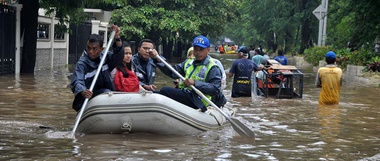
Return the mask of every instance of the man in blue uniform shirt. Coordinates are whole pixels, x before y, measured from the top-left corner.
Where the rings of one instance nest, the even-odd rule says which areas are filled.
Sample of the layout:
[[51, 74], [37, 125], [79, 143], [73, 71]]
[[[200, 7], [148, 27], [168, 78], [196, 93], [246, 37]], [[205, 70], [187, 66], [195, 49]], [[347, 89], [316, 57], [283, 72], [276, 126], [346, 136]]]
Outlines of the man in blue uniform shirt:
[[[207, 111], [208, 102], [201, 97], [196, 94], [190, 87], [192, 85], [204, 94], [210, 101], [212, 97], [216, 97], [213, 103], [219, 107], [223, 106], [226, 102], [226, 100], [221, 90], [220, 91], [221, 84], [222, 74], [220, 69], [208, 54], [210, 51], [210, 45], [209, 41], [206, 37], [202, 36], [196, 36], [193, 41], [194, 53], [194, 58], [188, 59], [181, 63], [173, 66], [174, 69], [183, 76], [184, 76], [185, 80], [180, 83], [178, 88], [168, 87], [164, 87], [160, 90], [160, 94], [164, 95], [175, 100], [195, 109], [200, 109], [203, 111]], [[180, 78], [168, 68], [159, 66], [160, 70], [166, 75], [174, 79]], [[155, 59], [158, 55], [155, 53], [150, 56]]]

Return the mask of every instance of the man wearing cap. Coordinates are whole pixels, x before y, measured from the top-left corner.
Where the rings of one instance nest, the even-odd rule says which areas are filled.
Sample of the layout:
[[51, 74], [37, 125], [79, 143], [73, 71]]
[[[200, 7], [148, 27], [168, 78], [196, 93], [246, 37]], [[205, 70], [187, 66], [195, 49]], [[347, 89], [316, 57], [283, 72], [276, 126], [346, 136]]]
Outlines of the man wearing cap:
[[258, 71], [259, 69], [257, 65], [252, 61], [248, 59], [248, 55], [249, 49], [246, 47], [242, 46], [238, 51], [237, 55], [238, 59], [235, 60], [232, 65], [228, 74], [229, 79], [230, 78], [234, 77], [232, 88], [231, 97], [251, 97], [251, 76], [253, 71]]
[[316, 78], [316, 87], [322, 88], [321, 89], [321, 90], [319, 98], [319, 104], [322, 105], [330, 105], [339, 104], [340, 88], [342, 84], [342, 70], [334, 65], [334, 64], [336, 60], [336, 54], [332, 51], [328, 51], [330, 52], [327, 52], [325, 60], [327, 64], [325, 67], [321, 67], [318, 71]]
[[[194, 53], [193, 51], [194, 58], [188, 59], [181, 63], [173, 66], [174, 69], [183, 76], [185, 77], [185, 80], [180, 83], [178, 88], [168, 87], [164, 87], [160, 90], [160, 94], [164, 95], [175, 100], [195, 109], [201, 109], [203, 112], [207, 110], [208, 103], [194, 91], [189, 87], [192, 85], [197, 89], [203, 93], [210, 101], [213, 96], [218, 98], [213, 102], [219, 107], [223, 106], [226, 102], [226, 100], [221, 90], [220, 91], [221, 84], [222, 74], [220, 69], [208, 54], [210, 51], [210, 42], [206, 37], [202, 36], [196, 36], [193, 41]], [[169, 68], [158, 66], [163, 73], [171, 78], [175, 79], [179, 78], [176, 74], [172, 72]], [[156, 54], [152, 53], [151, 58], [156, 59]]]

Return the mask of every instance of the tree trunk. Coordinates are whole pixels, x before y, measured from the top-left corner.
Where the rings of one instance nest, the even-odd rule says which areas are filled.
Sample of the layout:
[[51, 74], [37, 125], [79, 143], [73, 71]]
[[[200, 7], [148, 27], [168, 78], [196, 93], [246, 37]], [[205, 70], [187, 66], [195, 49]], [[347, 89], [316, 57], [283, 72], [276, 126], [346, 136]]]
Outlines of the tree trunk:
[[173, 41], [171, 40], [163, 39], [163, 56], [167, 59], [171, 60], [172, 58], [172, 54], [173, 50], [172, 49]]
[[[305, 14], [305, 15], [301, 20], [301, 43], [299, 51], [300, 54], [303, 54], [304, 50], [308, 48], [309, 46], [311, 30], [310, 21], [310, 14]], [[300, 5], [299, 7], [300, 13], [305, 12], [306, 4], [307, 2], [303, 0], [300, 0]]]
[[36, 60], [36, 56], [37, 34], [38, 16], [39, 4], [39, 0], [19, 0], [20, 4], [24, 4], [21, 13], [21, 35], [23, 35], [23, 45], [21, 59], [21, 68], [20, 73], [34, 73], [34, 71]]

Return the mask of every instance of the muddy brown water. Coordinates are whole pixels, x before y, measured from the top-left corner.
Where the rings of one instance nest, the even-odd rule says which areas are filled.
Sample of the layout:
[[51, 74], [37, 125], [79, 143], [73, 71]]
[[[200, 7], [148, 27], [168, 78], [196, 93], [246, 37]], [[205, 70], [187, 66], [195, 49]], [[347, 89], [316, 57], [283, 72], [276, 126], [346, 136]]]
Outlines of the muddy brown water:
[[[17, 78], [12, 75], [0, 75], [0, 160], [145, 160], [380, 160], [380, 131], [379, 88], [374, 87], [352, 86], [344, 85], [341, 90], [341, 103], [336, 106], [318, 106], [319, 89], [314, 87], [315, 73], [306, 67], [303, 71], [305, 80], [303, 98], [299, 99], [283, 99], [256, 97], [252, 98], [230, 98], [232, 79], [228, 79], [228, 84], [224, 92], [228, 100], [227, 106], [236, 110], [236, 117], [257, 134], [255, 139], [241, 138], [230, 126], [216, 131], [211, 131], [193, 136], [171, 136], [147, 134], [128, 134], [118, 135], [104, 134], [100, 135], [78, 134], [73, 138], [66, 136], [73, 128], [76, 112], [70, 108], [73, 96], [68, 86], [70, 73], [68, 69], [62, 69], [55, 71], [36, 71], [34, 75], [22, 75]], [[159, 73], [156, 80], [159, 87], [166, 85], [172, 86], [172, 80]], [[227, 71], [235, 57], [234, 55], [218, 56]]]

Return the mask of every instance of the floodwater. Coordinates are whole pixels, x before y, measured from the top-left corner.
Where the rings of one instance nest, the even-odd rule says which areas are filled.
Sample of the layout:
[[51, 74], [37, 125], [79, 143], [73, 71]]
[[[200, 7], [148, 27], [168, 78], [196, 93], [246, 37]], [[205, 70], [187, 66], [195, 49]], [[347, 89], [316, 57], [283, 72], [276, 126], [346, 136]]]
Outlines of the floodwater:
[[[250, 98], [230, 98], [231, 78], [224, 93], [228, 99], [227, 105], [236, 111], [235, 117], [257, 134], [255, 139], [240, 137], [230, 126], [217, 131], [211, 131], [193, 136], [171, 136], [147, 134], [100, 135], [78, 134], [73, 137], [68, 137], [74, 125], [76, 112], [70, 108], [73, 96], [68, 86], [70, 81], [68, 69], [53, 71], [36, 71], [34, 75], [23, 75], [18, 78], [12, 75], [0, 75], [0, 160], [345, 160], [380, 160], [380, 122], [379, 97], [380, 87], [352, 86], [345, 82], [341, 90], [341, 103], [336, 106], [318, 107], [319, 89], [314, 87], [315, 72], [310, 68], [301, 69], [304, 74], [304, 85], [303, 98], [293, 99], [282, 99], [258, 97]], [[172, 80], [159, 74], [156, 80], [158, 86], [171, 85]], [[234, 56], [219, 57], [227, 70], [235, 58]]]

